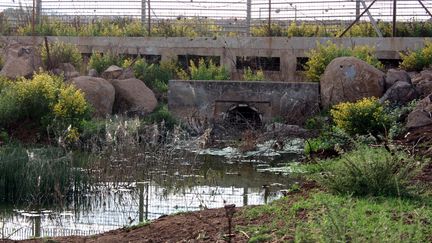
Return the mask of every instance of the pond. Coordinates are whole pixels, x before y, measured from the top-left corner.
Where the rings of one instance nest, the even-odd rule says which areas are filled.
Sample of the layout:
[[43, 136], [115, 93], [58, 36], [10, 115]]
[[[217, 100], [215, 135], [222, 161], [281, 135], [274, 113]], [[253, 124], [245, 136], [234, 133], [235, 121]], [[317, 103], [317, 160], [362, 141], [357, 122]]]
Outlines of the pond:
[[100, 182], [92, 185], [90, 191], [79, 197], [73, 197], [64, 205], [56, 205], [51, 207], [35, 209], [22, 206], [0, 206], [1, 219], [0, 226], [0, 237], [17, 240], [35, 237], [50, 237], [72, 235], [90, 235], [137, 224], [149, 220], [156, 219], [165, 215], [208, 208], [220, 208], [227, 204], [233, 204], [237, 206], [265, 204], [281, 196], [281, 190], [290, 188], [296, 180], [279, 171], [273, 169], [288, 161], [293, 161], [299, 158], [299, 148], [294, 146], [281, 153], [267, 151], [259, 154], [253, 152], [241, 155], [232, 148], [214, 149], [180, 152], [169, 163], [165, 163], [148, 170], [145, 177], [126, 182]]

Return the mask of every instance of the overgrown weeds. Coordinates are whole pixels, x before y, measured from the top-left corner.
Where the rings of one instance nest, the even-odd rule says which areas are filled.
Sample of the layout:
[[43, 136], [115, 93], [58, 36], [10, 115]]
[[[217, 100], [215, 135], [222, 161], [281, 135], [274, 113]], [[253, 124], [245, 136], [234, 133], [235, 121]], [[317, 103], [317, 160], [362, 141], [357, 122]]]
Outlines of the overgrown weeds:
[[93, 52], [91, 56], [88, 65], [89, 69], [94, 69], [100, 74], [108, 68], [109, 66], [114, 65], [121, 67], [122, 67], [126, 59], [125, 57], [117, 53], [110, 51], [109, 51], [102, 54], [103, 53]]
[[388, 151], [384, 148], [372, 148], [365, 145], [360, 145], [354, 150], [341, 155], [341, 157], [319, 162], [323, 165], [323, 173], [316, 175], [315, 179], [323, 186], [333, 192], [357, 196], [394, 196], [392, 197], [417, 195], [419, 192], [419, 186], [413, 183], [415, 177], [421, 169], [421, 162], [410, 157], [402, 152], [392, 151]]
[[65, 199], [75, 193], [84, 192], [87, 188], [88, 179], [86, 175], [83, 171], [75, 169], [72, 160], [72, 154], [66, 153], [62, 150], [58, 148], [36, 148], [30, 149], [14, 144], [11, 144], [0, 147], [0, 172], [2, 176], [0, 179], [0, 202], [7, 203], [16, 203], [14, 204], [27, 203], [33, 205], [40, 205], [54, 203], [63, 203]]
[[60, 64], [64, 63], [68, 63], [72, 64], [75, 68], [80, 68], [82, 64], [82, 57], [80, 52], [75, 45], [61, 42], [48, 43], [49, 53], [49, 57], [45, 45], [42, 46], [41, 51], [41, 55], [42, 61], [44, 66], [51, 69], [58, 68]]
[[400, 53], [402, 60], [400, 67], [408, 71], [420, 71], [424, 69], [424, 68], [428, 68], [432, 63], [432, 42], [426, 42], [424, 48], [409, 52], [407, 54], [401, 53]]
[[237, 227], [237, 234], [242, 234], [238, 231], [246, 233], [252, 239], [264, 239], [268, 241], [320, 242], [424, 242], [429, 240], [432, 233], [430, 218], [432, 214], [432, 206], [429, 199], [413, 199], [374, 197], [355, 197], [348, 195], [335, 195], [324, 192], [320, 192], [317, 188], [306, 192], [297, 193], [273, 202], [269, 205], [265, 205], [251, 208], [242, 209], [242, 216], [249, 222], [260, 222]]
[[306, 71], [305, 71], [307, 78], [311, 81], [319, 81], [321, 76], [324, 72], [328, 64], [334, 59], [338, 57], [351, 56], [358, 58], [380, 69], [384, 68], [382, 64], [374, 54], [375, 49], [367, 46], [358, 46], [351, 48], [346, 48], [335, 44], [330, 41], [324, 44], [317, 43], [317, 47], [308, 53], [309, 59], [307, 62], [305, 67]]
[[263, 81], [265, 80], [265, 76], [263, 71], [262, 70], [258, 70], [254, 72], [249, 66], [248, 68], [244, 69], [243, 72], [243, 80], [248, 81]]
[[224, 66], [218, 66], [210, 60], [207, 64], [204, 59], [200, 59], [197, 66], [192, 60], [191, 60], [187, 71], [181, 70], [176, 74], [182, 79], [187, 80], [229, 80], [230, 76], [229, 73]]

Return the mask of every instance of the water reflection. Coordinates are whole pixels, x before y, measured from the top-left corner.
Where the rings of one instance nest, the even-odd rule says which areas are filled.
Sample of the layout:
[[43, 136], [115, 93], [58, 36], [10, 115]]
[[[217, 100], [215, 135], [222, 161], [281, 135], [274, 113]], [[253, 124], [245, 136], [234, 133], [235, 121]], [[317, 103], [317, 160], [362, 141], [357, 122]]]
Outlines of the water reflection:
[[288, 188], [294, 181], [294, 179], [268, 172], [262, 173], [257, 172], [257, 168], [265, 164], [251, 159], [252, 163], [243, 161], [231, 161], [231, 163], [223, 163], [227, 159], [211, 155], [203, 155], [195, 157], [194, 164], [189, 160], [173, 161], [177, 166], [162, 165], [146, 174], [137, 182], [112, 183], [106, 182], [93, 186], [91, 192], [79, 198], [75, 198], [67, 205], [61, 208], [33, 211], [17, 208], [10, 210], [3, 216], [3, 231], [0, 236], [16, 240], [34, 237], [51, 237], [69, 235], [91, 235], [157, 218], [161, 216], [181, 212], [198, 210], [206, 208], [214, 208], [223, 207], [224, 203], [240, 206], [261, 204], [266, 203], [281, 196], [279, 190]]

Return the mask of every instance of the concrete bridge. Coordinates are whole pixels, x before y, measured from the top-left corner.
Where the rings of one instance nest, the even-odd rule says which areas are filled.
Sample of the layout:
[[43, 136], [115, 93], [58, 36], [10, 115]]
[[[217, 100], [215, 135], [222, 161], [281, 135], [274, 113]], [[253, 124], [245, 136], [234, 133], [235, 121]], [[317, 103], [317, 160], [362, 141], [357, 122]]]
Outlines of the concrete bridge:
[[172, 80], [169, 84], [168, 102], [169, 109], [175, 117], [188, 123], [192, 119], [220, 123], [226, 122], [233, 125], [248, 126], [258, 127], [267, 122], [271, 121], [275, 118], [283, 118], [290, 124], [302, 124], [306, 119], [319, 112], [319, 84], [307, 82], [300, 83], [286, 82], [271, 82], [259, 81], [255, 82], [237, 81], [184, 81]]

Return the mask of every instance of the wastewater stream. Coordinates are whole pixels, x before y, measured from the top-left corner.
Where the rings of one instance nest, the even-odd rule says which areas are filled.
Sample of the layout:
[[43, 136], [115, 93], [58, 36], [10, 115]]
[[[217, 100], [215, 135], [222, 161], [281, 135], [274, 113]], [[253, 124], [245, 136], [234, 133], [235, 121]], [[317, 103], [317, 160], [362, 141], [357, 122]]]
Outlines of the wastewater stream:
[[23, 206], [14, 206], [0, 205], [0, 238], [6, 238], [16, 240], [38, 237], [50, 237], [74, 235], [89, 235], [102, 233], [107, 231], [129, 226], [175, 213], [222, 207], [226, 204], [234, 204], [238, 207], [249, 205], [258, 205], [267, 203], [282, 196], [282, 192], [298, 182], [296, 178], [291, 177], [284, 166], [290, 161], [296, 161], [301, 155], [301, 141], [291, 140], [283, 149], [276, 151], [269, 148], [271, 141], [257, 146], [257, 150], [244, 153], [232, 148], [190, 150], [186, 153], [179, 153], [180, 158], [176, 158], [172, 163], [173, 169], [164, 167], [159, 170], [152, 171], [155, 179], [123, 183], [119, 182], [113, 183], [109, 182], [93, 185], [91, 191], [78, 198], [74, 198], [64, 205], [58, 205], [33, 211]]

